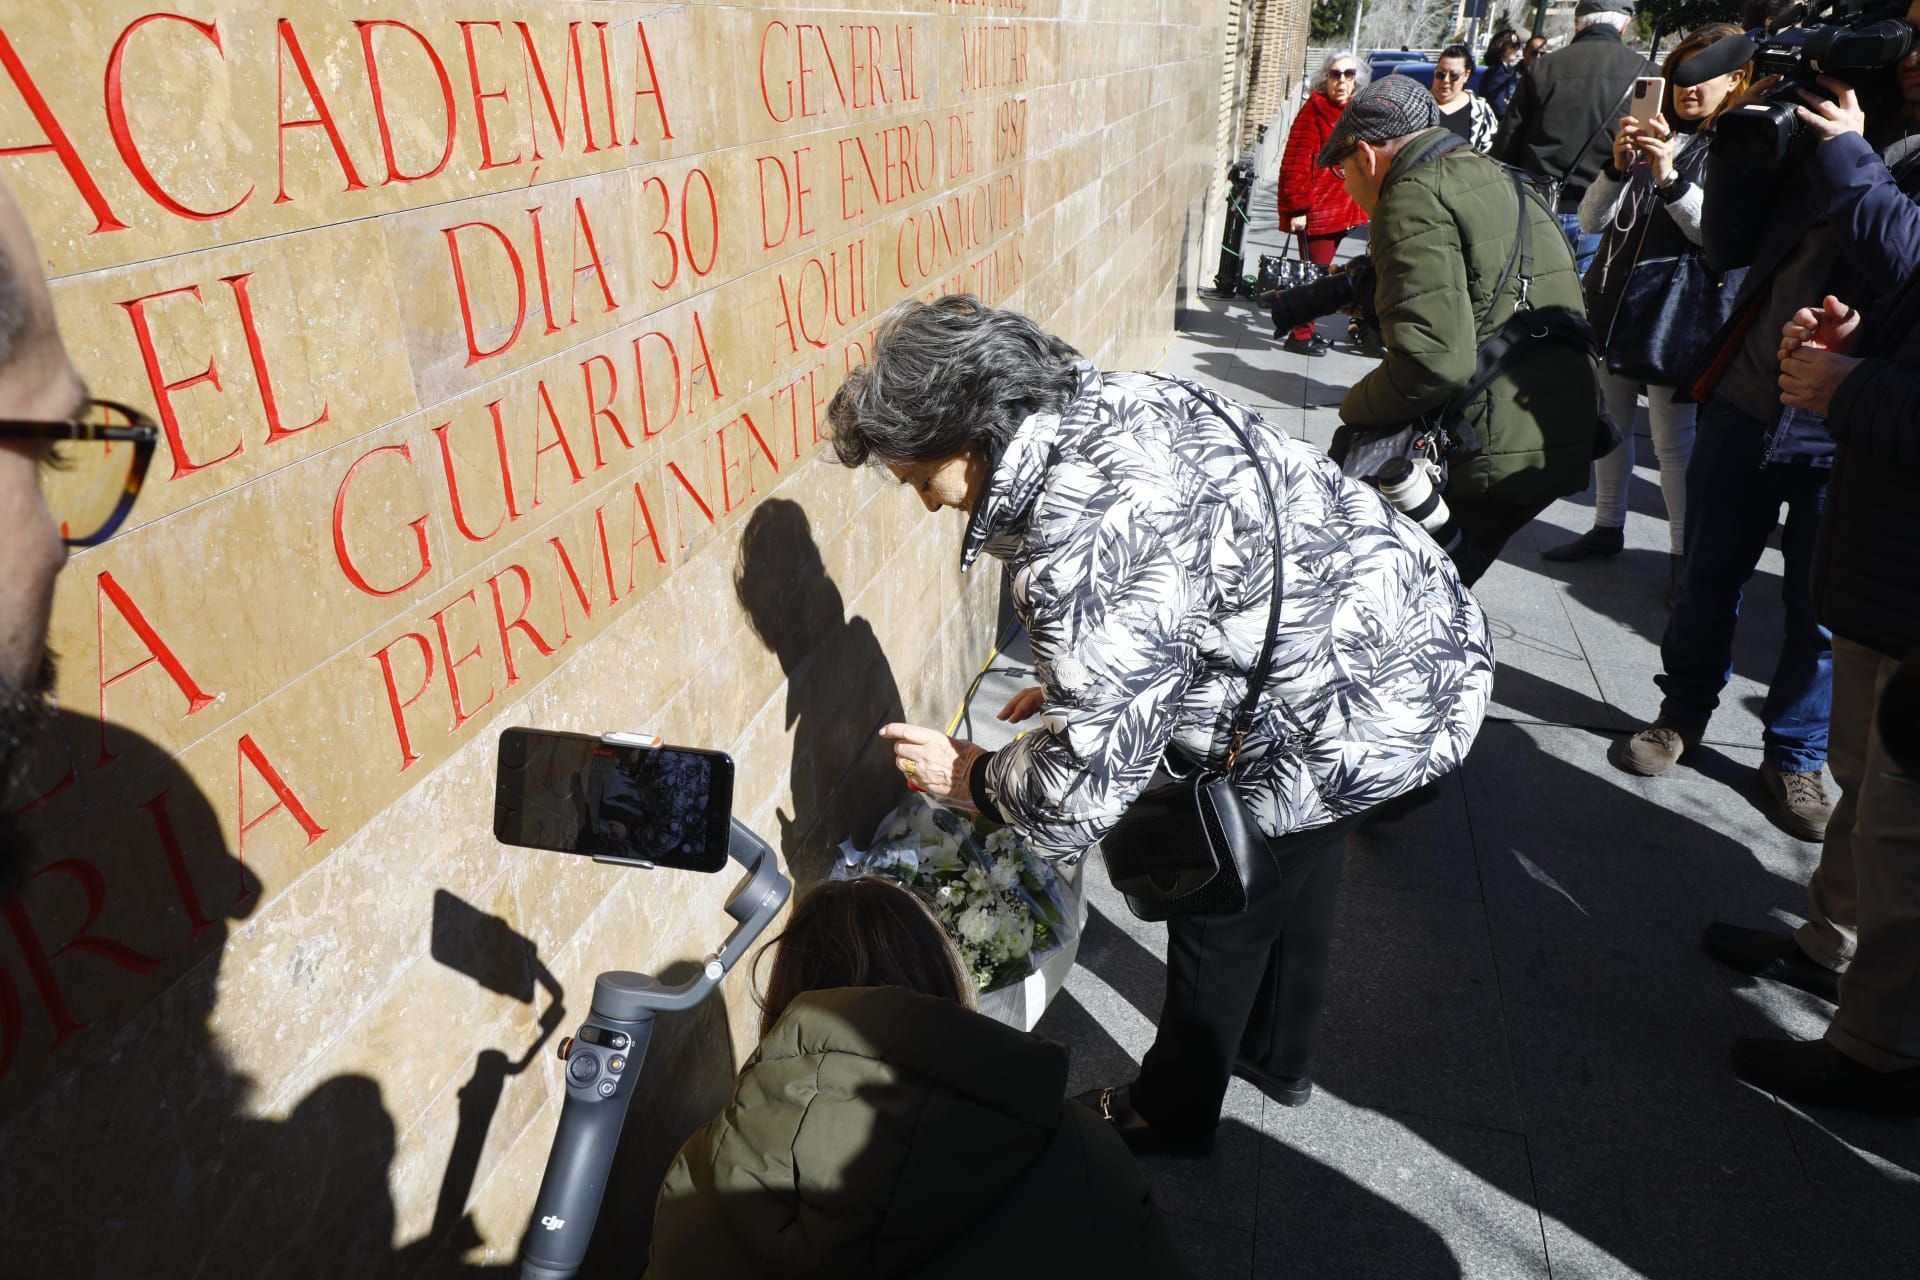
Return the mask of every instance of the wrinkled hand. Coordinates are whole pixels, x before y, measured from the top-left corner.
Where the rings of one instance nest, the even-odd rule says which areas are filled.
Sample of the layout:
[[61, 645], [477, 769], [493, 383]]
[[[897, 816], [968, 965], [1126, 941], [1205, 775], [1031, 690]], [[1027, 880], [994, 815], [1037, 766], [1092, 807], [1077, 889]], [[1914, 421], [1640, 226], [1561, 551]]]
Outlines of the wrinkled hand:
[[1780, 380], [1782, 404], [1826, 415], [1829, 411], [1832, 399], [1841, 384], [1862, 360], [1804, 344], [1782, 361]]
[[1028, 719], [1039, 711], [1045, 700], [1045, 690], [1041, 687], [1036, 686], [1023, 689], [1010, 698], [997, 715], [998, 720], [1018, 723]]
[[1860, 314], [1835, 296], [1827, 295], [1818, 308], [1801, 308], [1783, 325], [1781, 345], [1777, 354], [1782, 363], [1796, 350], [1804, 345], [1828, 351], [1843, 351], [1860, 325]]
[[970, 789], [970, 772], [975, 760], [985, 752], [971, 741], [952, 738], [937, 730], [900, 723], [888, 723], [879, 730], [880, 736], [894, 742], [894, 763], [907, 777], [909, 787], [969, 808], [976, 808]]
[[1819, 76], [1816, 82], [1835, 96], [1831, 100], [1804, 90], [1799, 94], [1810, 106], [1795, 108], [1797, 116], [1824, 142], [1849, 133], [1864, 134], [1865, 114], [1851, 85], [1828, 76]]

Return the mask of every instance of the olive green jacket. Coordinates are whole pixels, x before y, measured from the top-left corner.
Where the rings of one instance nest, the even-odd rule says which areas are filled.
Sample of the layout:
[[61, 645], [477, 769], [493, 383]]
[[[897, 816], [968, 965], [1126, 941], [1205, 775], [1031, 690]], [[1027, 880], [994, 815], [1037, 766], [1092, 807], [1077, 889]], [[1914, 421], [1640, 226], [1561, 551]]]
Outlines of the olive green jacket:
[[896, 987], [815, 990], [796, 999], [742, 1071], [730, 1105], [682, 1148], [658, 1196], [648, 1280], [707, 1280], [761, 1277], [964, 1280], [1011, 1276], [1160, 1279], [1187, 1275], [1137, 1164], [1108, 1124], [1081, 1105], [1065, 1101], [1067, 1051], [946, 1001]]
[[[1511, 280], [1494, 306], [1488, 303], [1514, 245], [1519, 216], [1515, 188], [1506, 170], [1467, 147], [1434, 154], [1450, 132], [1438, 127], [1415, 137], [1399, 152], [1388, 172], [1369, 233], [1369, 252], [1377, 272], [1375, 298], [1386, 354], [1384, 361], [1349, 390], [1340, 408], [1343, 423], [1362, 430], [1398, 428], [1437, 408], [1472, 378], [1479, 344], [1512, 313], [1517, 287]], [[1596, 361], [1563, 343], [1531, 345], [1467, 410], [1466, 418], [1486, 442], [1481, 452], [1452, 454], [1447, 494], [1519, 504], [1540, 503], [1585, 489], [1600, 419]], [[1527, 199], [1533, 266], [1530, 300], [1535, 307], [1560, 306], [1584, 313], [1580, 283], [1564, 232], [1539, 201]]]

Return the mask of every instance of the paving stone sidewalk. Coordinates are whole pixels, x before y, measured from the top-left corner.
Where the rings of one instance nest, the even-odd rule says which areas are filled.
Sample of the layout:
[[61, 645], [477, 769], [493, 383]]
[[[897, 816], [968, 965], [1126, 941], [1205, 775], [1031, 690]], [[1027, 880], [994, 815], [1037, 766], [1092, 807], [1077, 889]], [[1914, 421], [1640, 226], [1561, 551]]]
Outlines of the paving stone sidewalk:
[[[1725, 1057], [1737, 1035], [1819, 1035], [1824, 1007], [1786, 987], [1734, 979], [1701, 952], [1699, 930], [1716, 916], [1756, 925], [1798, 920], [1817, 849], [1780, 832], [1760, 810], [1758, 708], [1780, 637], [1779, 553], [1770, 551], [1750, 585], [1736, 656], [1737, 675], [1696, 765], [1651, 781], [1621, 774], [1604, 760], [1611, 739], [1652, 717], [1668, 575], [1665, 521], [1643, 411], [1625, 554], [1602, 562], [1554, 566], [1538, 551], [1589, 526], [1591, 494], [1557, 504], [1518, 537], [1478, 589], [1497, 634], [1496, 706], [1464, 770], [1444, 782], [1438, 802], [1355, 836], [1346, 865], [1315, 1099], [1305, 1108], [1285, 1109], [1236, 1079], [1212, 1158], [1146, 1162], [1198, 1277], [1648, 1277], [1657, 1280], [1920, 1276], [1920, 1124], [1797, 1110], [1733, 1080]], [[1129, 1080], [1150, 1041], [1164, 986], [1164, 929], [1135, 922], [1094, 862], [1086, 877], [1092, 908], [1077, 967], [1037, 1030], [1072, 1047], [1071, 1091]], [[1344, 351], [1344, 324], [1321, 323], [1342, 348], [1319, 360], [1286, 354], [1250, 303], [1198, 300], [1159, 366], [1215, 386], [1324, 448], [1337, 421], [1332, 405], [1370, 363]], [[1024, 682], [1025, 648], [1016, 638], [974, 696], [971, 728], [990, 745], [1005, 737], [991, 715]], [[1247, 261], [1276, 248], [1271, 189], [1261, 184]]]

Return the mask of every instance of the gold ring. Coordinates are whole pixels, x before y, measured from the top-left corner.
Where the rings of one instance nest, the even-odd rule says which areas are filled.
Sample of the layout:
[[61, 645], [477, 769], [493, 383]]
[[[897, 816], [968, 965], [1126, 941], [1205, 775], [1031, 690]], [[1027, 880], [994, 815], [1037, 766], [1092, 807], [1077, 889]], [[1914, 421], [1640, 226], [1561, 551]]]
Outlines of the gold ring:
[[917, 765], [915, 761], [903, 758], [901, 767], [905, 776], [910, 779], [916, 775], [917, 771]]

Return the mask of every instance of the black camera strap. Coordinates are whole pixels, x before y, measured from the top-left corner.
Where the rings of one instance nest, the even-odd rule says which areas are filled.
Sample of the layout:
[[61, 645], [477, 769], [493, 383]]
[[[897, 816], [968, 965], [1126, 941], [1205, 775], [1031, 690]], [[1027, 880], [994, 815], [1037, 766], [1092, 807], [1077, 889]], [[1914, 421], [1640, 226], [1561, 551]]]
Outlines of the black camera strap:
[[1519, 172], [1509, 171], [1519, 206], [1519, 219], [1508, 262], [1489, 300], [1486, 322], [1490, 322], [1507, 284], [1519, 267], [1513, 311], [1477, 348], [1475, 370], [1471, 378], [1440, 408], [1438, 420], [1460, 449], [1470, 452], [1483, 451], [1486, 441], [1467, 419], [1466, 410], [1521, 354], [1536, 342], [1551, 341], [1581, 349], [1592, 357], [1596, 351], [1591, 327], [1581, 313], [1562, 307], [1535, 308], [1529, 299], [1533, 264], [1527, 187]]

